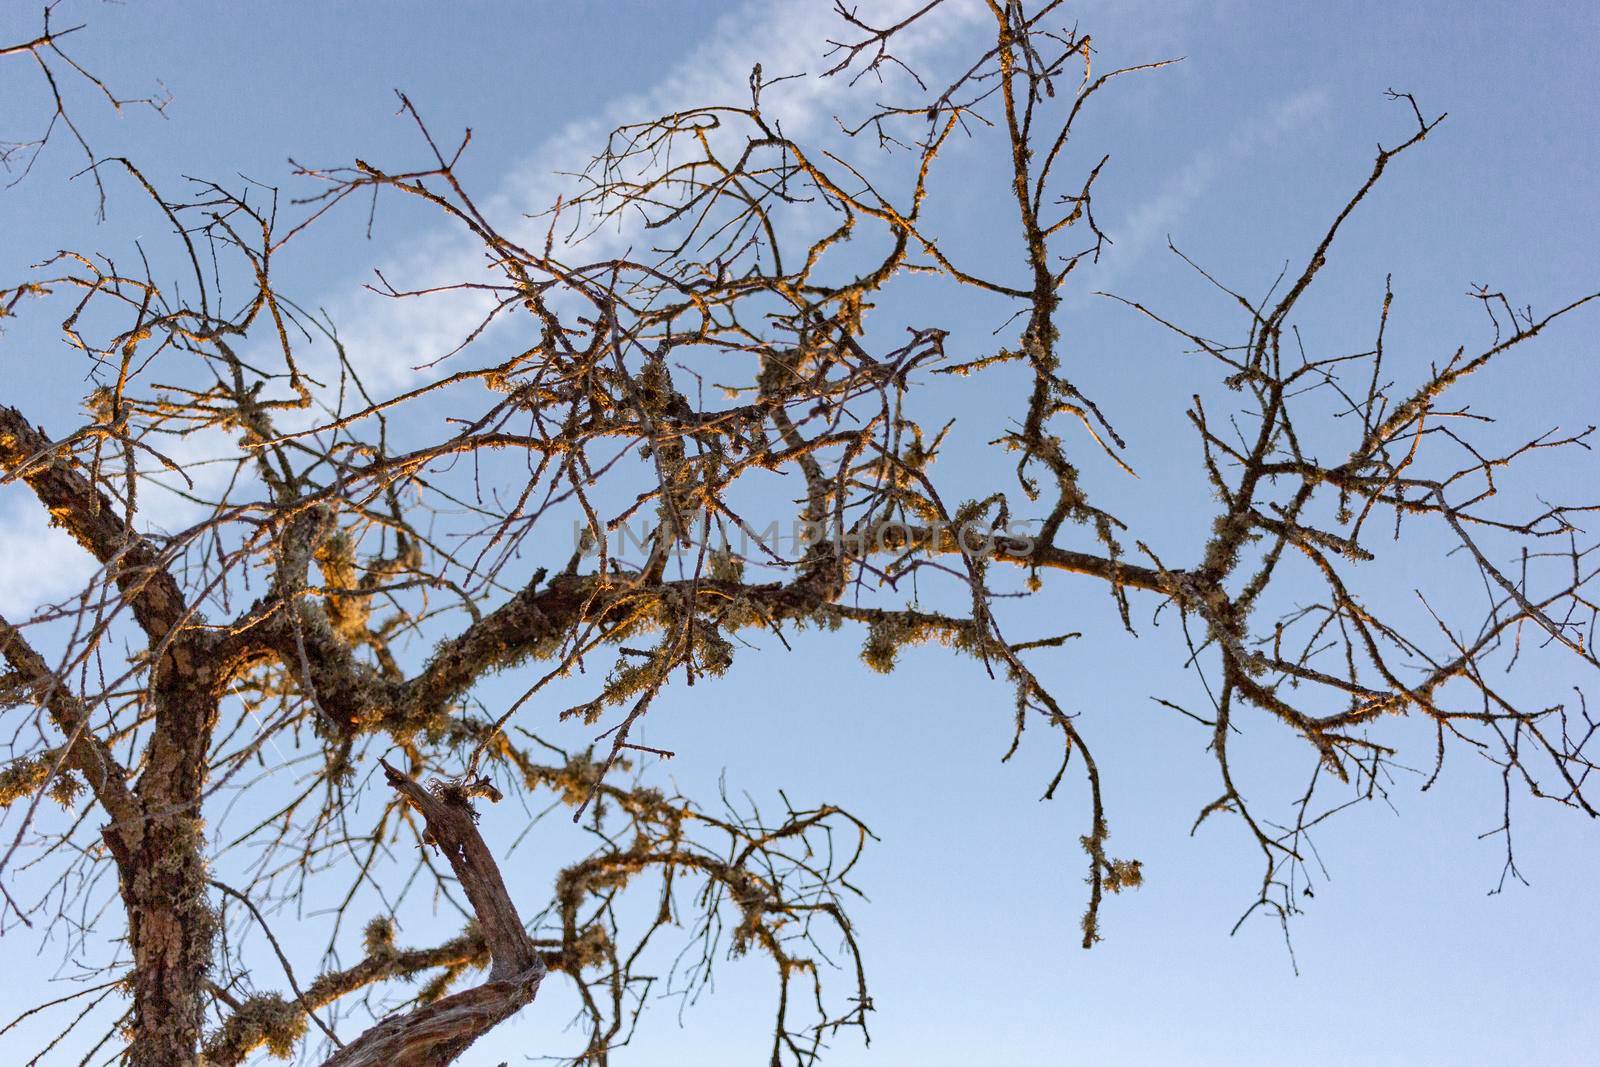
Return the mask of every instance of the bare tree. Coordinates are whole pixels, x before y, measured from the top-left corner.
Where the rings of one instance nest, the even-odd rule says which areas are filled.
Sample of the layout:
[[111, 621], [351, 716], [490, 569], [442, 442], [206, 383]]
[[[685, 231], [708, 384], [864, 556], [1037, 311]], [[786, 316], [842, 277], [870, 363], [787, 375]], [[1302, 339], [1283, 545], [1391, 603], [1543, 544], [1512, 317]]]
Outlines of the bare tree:
[[[755, 68], [747, 97], [615, 130], [575, 189], [531, 225], [482, 207], [457, 172], [471, 135], [442, 144], [406, 97], [423, 163], [299, 168], [294, 201], [263, 185], [161, 192], [129, 160], [88, 158], [97, 181], [125, 183], [164, 217], [182, 283], [157, 283], [171, 268], [66, 252], [0, 296], [8, 317], [39, 301], [65, 309], [64, 336], [95, 383], [82, 424], [39, 428], [24, 407], [0, 407], [0, 472], [99, 564], [81, 592], [0, 625], [10, 746], [0, 796], [11, 808], [0, 869], [8, 936], [27, 928], [101, 960], [60, 1008], [128, 1005], [90, 1052], [146, 1067], [323, 1051], [329, 1064], [444, 1064], [528, 1003], [552, 973], [576, 986], [589, 1034], [574, 1061], [600, 1063], [628, 1039], [652, 982], [692, 994], [726, 950], [770, 956], [780, 981], [771, 1062], [812, 1063], [841, 1027], [866, 1028], [871, 999], [846, 904], [868, 828], [840, 807], [695, 802], [651, 787], [634, 729], [666, 686], [706, 684], [755, 645], [807, 627], [863, 633], [866, 665], [889, 672], [903, 647], [934, 641], [971, 658], [1014, 691], [1016, 748], [1030, 722], [1054, 731], [1062, 758], [1046, 796], [1074, 769], [1086, 779], [1084, 947], [1099, 939], [1103, 895], [1140, 884], [1141, 863], [1112, 855], [1096, 758], [1036, 665], [1071, 635], [1020, 638], [1001, 630], [1006, 598], [1050, 596], [1066, 616], [1086, 587], [1104, 590], [1130, 633], [1145, 613], [1177, 618], [1208, 708], [1169, 706], [1208, 730], [1219, 794], [1198, 816], [1230, 814], [1259, 845], [1263, 866], [1249, 909], [1288, 919], [1311, 830], [1338, 809], [1385, 792], [1400, 718], [1430, 724], [1435, 776], [1458, 748], [1490, 759], [1505, 795], [1508, 873], [1511, 794], [1520, 789], [1592, 815], [1593, 720], [1585, 705], [1516, 697], [1489, 674], [1553, 651], [1593, 664], [1595, 552], [1578, 524], [1589, 503], [1510, 514], [1495, 493], [1539, 450], [1588, 447], [1592, 428], [1490, 451], [1453, 391], [1600, 294], [1576, 295], [1541, 315], [1485, 288], [1486, 336], [1425, 367], [1385, 352], [1386, 289], [1367, 351], [1308, 355], [1294, 324], [1352, 213], [1441, 120], [1397, 92], [1405, 129], [1377, 155], [1308, 257], [1259, 297], [1231, 291], [1196, 261], [1196, 277], [1239, 316], [1231, 340], [1208, 338], [1133, 297], [1116, 297], [1211, 363], [1237, 403], [1187, 410], [1217, 511], [1209, 534], [1167, 559], [1090, 496], [1081, 468], [1127, 469], [1125, 437], [1166, 412], [1111, 413], [1073, 384], [1062, 341], [1064, 289], [1106, 246], [1092, 206], [1106, 159], [1073, 159], [1074, 124], [1103, 87], [1163, 62], [1096, 73], [1090, 37], [1065, 23], [1060, 1], [991, 0], [984, 39], [941, 81], [895, 57], [901, 34], [944, 13], [934, 0], [896, 25], [876, 26], [842, 4], [823, 77], [866, 80], [904, 102], [874, 106], [814, 143], [789, 137], [764, 103], [787, 88]], [[445, 286], [378, 283], [393, 300], [477, 300], [483, 319], [412, 388], [369, 389], [334, 325], [277, 290], [273, 269], [308, 226], [385, 196], [415, 201], [476, 241], [486, 272]], [[992, 193], [1015, 202], [1011, 268], [991, 277], [967, 266], [927, 226], [939, 151], [963, 136], [996, 146]], [[956, 500], [936, 467], [945, 438], [911, 388], [937, 374], [971, 390], [1013, 390], [989, 497]], [[1386, 599], [1359, 592], [1364, 570], [1419, 527], [1457, 546], [1436, 563], [1482, 581], [1487, 612], [1416, 627]], [[566, 808], [589, 838], [542, 900], [502, 871], [514, 841], [485, 840], [475, 806], [507, 799]], [[1256, 811], [1237, 782], [1230, 739], [1267, 721], [1305, 742], [1310, 782], [1285, 823]], [[1013, 316], [993, 351], [948, 353], [940, 322], [862, 323], [908, 274], [946, 286], [948, 299]], [[337, 921], [321, 959], [298, 959], [273, 926], [309, 896], [335, 903]], [[593, 749], [562, 751], [533, 733], [557, 689], [601, 675], [562, 716], [593, 724]], [[465, 922], [448, 940], [401, 948], [394, 916], [416, 900], [447, 902]], [[0, 61], [36, 61], [56, 96], [62, 32], [0, 50]], [[647, 947], [676, 935], [684, 950], [665, 979], [646, 975]], [[523, 695], [488, 708], [478, 694], [490, 674], [512, 677]], [[178, 499], [187, 518], [177, 530], [149, 521], [150, 500]], [[641, 236], [623, 253], [585, 239], [620, 227]], [[378, 1017], [365, 1030], [345, 1023], [358, 1005]]]

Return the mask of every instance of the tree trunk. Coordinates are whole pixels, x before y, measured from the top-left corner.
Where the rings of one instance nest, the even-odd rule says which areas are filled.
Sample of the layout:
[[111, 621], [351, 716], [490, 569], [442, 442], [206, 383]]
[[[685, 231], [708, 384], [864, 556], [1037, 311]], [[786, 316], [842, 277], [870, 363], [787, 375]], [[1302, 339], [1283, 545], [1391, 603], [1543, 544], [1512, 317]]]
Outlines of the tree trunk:
[[119, 863], [122, 896], [127, 910], [133, 960], [133, 1020], [127, 1063], [134, 1067], [182, 1067], [199, 1064], [205, 1005], [205, 985], [212, 963], [217, 916], [208, 899], [204, 825], [200, 809], [206, 775], [206, 753], [218, 711], [218, 698], [210, 683], [214, 673], [202, 647], [180, 639], [166, 657], [156, 691], [157, 725], [149, 747], [148, 762], [135, 789], [143, 816], [138, 826], [110, 826], [106, 834]]

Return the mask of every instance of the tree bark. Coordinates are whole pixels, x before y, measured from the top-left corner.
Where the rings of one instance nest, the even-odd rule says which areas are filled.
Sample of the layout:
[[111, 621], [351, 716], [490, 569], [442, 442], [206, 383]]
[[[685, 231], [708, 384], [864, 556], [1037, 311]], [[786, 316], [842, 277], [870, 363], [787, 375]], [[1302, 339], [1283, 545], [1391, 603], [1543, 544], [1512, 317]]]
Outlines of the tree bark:
[[437, 1067], [451, 1063], [481, 1035], [532, 1002], [548, 968], [524, 928], [489, 849], [476, 829], [476, 816], [466, 795], [448, 784], [429, 790], [385, 762], [387, 781], [424, 815], [428, 839], [447, 857], [473, 909], [492, 957], [489, 981], [419, 1009], [378, 1023], [327, 1061], [323, 1067]]
[[148, 763], [135, 789], [144, 815], [139, 826], [106, 832], [119, 862], [121, 891], [129, 919], [130, 943], [134, 959], [133, 1032], [126, 1061], [133, 1067], [177, 1067], [199, 1063], [205, 1011], [205, 984], [212, 965], [217, 916], [209, 901], [207, 868], [203, 856], [205, 832], [200, 810], [209, 740], [217, 718], [218, 702], [185, 641], [168, 654], [164, 672], [174, 676], [157, 687], [157, 726], [150, 743]]
[[[115, 506], [45, 432], [35, 427], [15, 408], [0, 406], [0, 470], [25, 482], [60, 525], [107, 569], [159, 659], [151, 676], [154, 722], [141, 774], [129, 797], [109, 751], [84, 736], [85, 714], [65, 695], [49, 698], [54, 719], [73, 742], [71, 751], [115, 819], [101, 832], [118, 866], [120, 892], [126, 908], [133, 963], [133, 1014], [126, 1062], [133, 1067], [182, 1067], [199, 1064], [206, 979], [211, 967], [217, 920], [208, 900], [201, 804], [207, 768], [206, 759], [227, 667], [216, 660], [215, 642], [202, 630], [184, 628], [191, 613], [158, 548], [129, 525]], [[40, 673], [44, 663], [8, 624], [1, 631], [8, 661], [32, 676]]]

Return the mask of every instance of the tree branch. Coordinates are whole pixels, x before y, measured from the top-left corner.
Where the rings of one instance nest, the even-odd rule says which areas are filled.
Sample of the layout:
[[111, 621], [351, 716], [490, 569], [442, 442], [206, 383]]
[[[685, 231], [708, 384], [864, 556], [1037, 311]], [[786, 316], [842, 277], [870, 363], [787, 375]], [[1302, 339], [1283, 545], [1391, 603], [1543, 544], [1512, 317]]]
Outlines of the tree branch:
[[524, 928], [494, 860], [476, 827], [476, 816], [467, 797], [450, 786], [435, 782], [435, 789], [426, 789], [385, 761], [383, 765], [388, 783], [422, 814], [427, 826], [427, 838], [446, 856], [475, 913], [492, 960], [487, 982], [399, 1017], [381, 1021], [328, 1060], [325, 1067], [435, 1067], [452, 1062], [478, 1037], [532, 1001], [548, 968]]

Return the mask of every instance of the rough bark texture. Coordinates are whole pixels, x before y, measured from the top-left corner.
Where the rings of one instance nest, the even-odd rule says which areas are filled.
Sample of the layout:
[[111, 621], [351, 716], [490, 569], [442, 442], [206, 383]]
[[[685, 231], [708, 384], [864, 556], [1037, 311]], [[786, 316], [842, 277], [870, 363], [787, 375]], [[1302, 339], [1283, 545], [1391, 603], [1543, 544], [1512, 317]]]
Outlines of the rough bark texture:
[[[217, 714], [217, 696], [205, 688], [176, 681], [157, 689], [157, 725], [147, 767], [135, 788], [145, 817], [136, 832], [123, 831], [111, 848], [119, 858], [122, 894], [127, 910], [134, 961], [134, 1035], [129, 1048], [129, 1063], [136, 1067], [197, 1064], [204, 1020], [206, 978], [210, 972], [217, 919], [207, 897], [207, 871], [202, 852], [206, 839], [199, 809], [206, 776], [205, 755]], [[185, 649], [174, 650], [170, 672], [192, 680], [196, 673]]]
[[532, 1001], [548, 969], [525, 930], [491, 853], [476, 828], [476, 816], [467, 797], [456, 788], [424, 789], [408, 776], [384, 762], [388, 782], [420, 812], [426, 821], [427, 837], [448, 860], [473, 909], [492, 958], [488, 981], [412, 1012], [379, 1023], [326, 1061], [326, 1067], [438, 1067], [456, 1059], [475, 1039]]
[[[86, 724], [58, 707], [56, 718], [83, 753], [72, 762], [90, 766], [89, 782], [117, 817], [101, 833], [116, 861], [132, 956], [132, 1017], [127, 1062], [134, 1067], [177, 1067], [198, 1062], [205, 1007], [203, 995], [212, 955], [217, 920], [207, 898], [201, 799], [206, 779], [206, 757], [217, 715], [219, 674], [207, 635], [181, 629], [187, 614], [183, 594], [153, 545], [127, 526], [110, 500], [58, 451], [60, 447], [13, 408], [0, 406], [0, 469], [26, 483], [49, 511], [55, 524], [64, 528], [111, 573], [158, 660], [152, 683], [155, 722], [143, 770], [129, 797], [122, 785], [123, 771], [106, 772], [111, 757], [81, 736]], [[6, 656], [14, 667], [42, 678], [44, 662], [16, 636], [6, 642]]]

